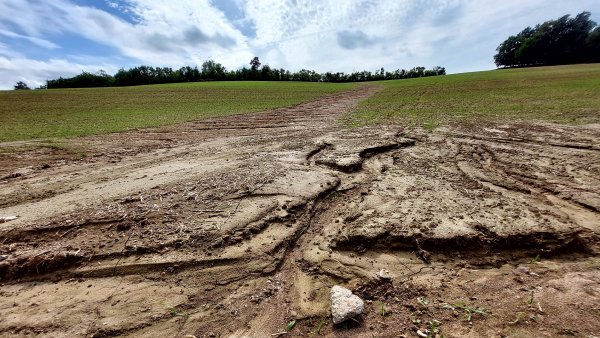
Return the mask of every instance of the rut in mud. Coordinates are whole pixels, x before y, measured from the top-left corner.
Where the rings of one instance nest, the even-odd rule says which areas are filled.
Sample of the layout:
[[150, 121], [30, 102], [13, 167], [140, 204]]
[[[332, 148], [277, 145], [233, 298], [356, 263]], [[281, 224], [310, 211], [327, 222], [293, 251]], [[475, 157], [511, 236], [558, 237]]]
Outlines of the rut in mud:
[[[439, 320], [448, 336], [496, 336], [509, 333], [553, 335], [568, 329], [583, 334], [597, 334], [594, 323], [600, 296], [598, 237], [600, 230], [600, 127], [529, 124], [486, 124], [451, 126], [431, 132], [396, 126], [343, 129], [336, 123], [338, 116], [379, 89], [366, 86], [301, 105], [274, 111], [195, 122], [179, 126], [72, 140], [90, 150], [89, 158], [77, 161], [56, 153], [41, 158], [36, 154], [20, 154], [24, 161], [3, 157], [0, 216], [19, 215], [19, 219], [0, 224], [0, 277], [3, 283], [0, 292], [0, 335], [69, 337], [78, 336], [133, 336], [264, 337], [281, 331], [290, 320], [298, 320], [291, 337], [319, 334], [324, 336], [393, 337], [426, 328], [428, 320]], [[367, 300], [367, 312], [360, 323], [333, 327], [328, 320], [328, 292], [334, 284], [346, 284]], [[494, 314], [469, 325], [455, 305], [451, 311], [446, 305], [466, 300]], [[382, 269], [388, 271], [389, 279], [376, 276]], [[522, 312], [522, 318], [515, 321], [514, 314]], [[388, 315], [379, 313], [383, 303]], [[567, 306], [571, 312], [559, 317]]]

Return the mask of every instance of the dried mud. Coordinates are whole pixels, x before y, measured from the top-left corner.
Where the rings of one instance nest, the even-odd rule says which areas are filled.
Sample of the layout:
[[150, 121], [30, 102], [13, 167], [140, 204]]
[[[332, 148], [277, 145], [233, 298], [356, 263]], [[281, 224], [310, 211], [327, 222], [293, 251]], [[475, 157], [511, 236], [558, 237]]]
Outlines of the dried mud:
[[[16, 150], [0, 155], [0, 216], [20, 216], [0, 225], [0, 335], [15, 337], [115, 337], [270, 337], [282, 332], [293, 319], [297, 323], [284, 337], [414, 337], [435, 325], [447, 337], [535, 337], [566, 335], [589, 337], [600, 335], [600, 268], [598, 236], [600, 232], [600, 127], [509, 123], [456, 124], [430, 132], [398, 125], [345, 129], [337, 124], [338, 116], [380, 88], [366, 85], [294, 107], [252, 114], [212, 119], [175, 126], [69, 140], [62, 149], [29, 147], [27, 142], [4, 143], [1, 147]], [[329, 314], [329, 289], [337, 283], [348, 287], [366, 300], [366, 313], [356, 321], [333, 327]]]

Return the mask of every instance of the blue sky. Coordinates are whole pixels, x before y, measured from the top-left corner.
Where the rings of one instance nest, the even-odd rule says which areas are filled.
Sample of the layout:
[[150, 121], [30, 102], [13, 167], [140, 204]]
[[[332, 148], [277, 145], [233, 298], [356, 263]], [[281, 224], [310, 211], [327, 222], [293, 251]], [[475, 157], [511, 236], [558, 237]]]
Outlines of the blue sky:
[[272, 67], [296, 70], [304, 68], [319, 71], [342, 71], [410, 68], [414, 66], [445, 66], [450, 73], [492, 69], [495, 49], [503, 40], [529, 26], [567, 14], [575, 15], [586, 10], [591, 11], [593, 20], [600, 22], [600, 0], [279, 0], [0, 0], [0, 89], [10, 89], [15, 82], [21, 80], [33, 86], [41, 85], [47, 79], [78, 74], [82, 71], [95, 72], [102, 69], [112, 74], [120, 68], [143, 64], [174, 67], [199, 65], [210, 58], [231, 69], [243, 67], [254, 55]]

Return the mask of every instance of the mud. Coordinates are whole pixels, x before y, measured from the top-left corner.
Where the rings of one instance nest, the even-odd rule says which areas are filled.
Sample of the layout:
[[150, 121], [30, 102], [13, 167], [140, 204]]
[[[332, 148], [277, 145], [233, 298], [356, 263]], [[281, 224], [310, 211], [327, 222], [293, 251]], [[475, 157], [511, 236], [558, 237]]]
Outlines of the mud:
[[[298, 106], [259, 113], [206, 120], [175, 126], [68, 140], [61, 149], [41, 148], [26, 142], [3, 143], [1, 148], [15, 150], [0, 154], [0, 216], [20, 216], [0, 224], [0, 335], [15, 337], [113, 337], [268, 337], [284, 331], [288, 322], [297, 321], [286, 337], [416, 337], [433, 326], [446, 337], [520, 337], [570, 335], [588, 337], [600, 335], [596, 324], [600, 316], [600, 266], [598, 236], [600, 232], [600, 125], [564, 126], [546, 124], [486, 123], [453, 125], [431, 131], [395, 125], [346, 129], [337, 123], [339, 116], [380, 88], [365, 86]], [[329, 314], [329, 289], [336, 284], [347, 286], [366, 300], [366, 314], [355, 322], [333, 326]]]

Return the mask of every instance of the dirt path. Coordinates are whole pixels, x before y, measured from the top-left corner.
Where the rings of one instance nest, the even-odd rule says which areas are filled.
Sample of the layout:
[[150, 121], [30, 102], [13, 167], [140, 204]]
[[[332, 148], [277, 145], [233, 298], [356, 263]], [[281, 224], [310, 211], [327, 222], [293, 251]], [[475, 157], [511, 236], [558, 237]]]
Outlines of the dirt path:
[[[62, 150], [32, 150], [0, 157], [0, 216], [20, 216], [15, 220], [0, 224], [0, 317], [0, 335], [63, 337], [88, 336], [217, 337], [269, 337], [296, 319], [296, 326], [285, 336], [366, 337], [415, 337], [436, 323], [447, 337], [554, 336], [565, 333], [583, 337], [599, 335], [596, 323], [600, 314], [600, 266], [598, 240], [600, 224], [600, 126], [489, 124], [451, 126], [431, 132], [392, 126], [344, 130], [336, 123], [338, 116], [380, 88], [365, 86], [290, 108], [189, 123], [183, 125], [71, 140], [68, 149], [83, 149], [87, 155], [84, 159]], [[347, 285], [367, 301], [367, 313], [357, 322], [333, 327], [328, 314], [329, 289], [336, 284]], [[4, 144], [6, 148], [24, 144]]]

